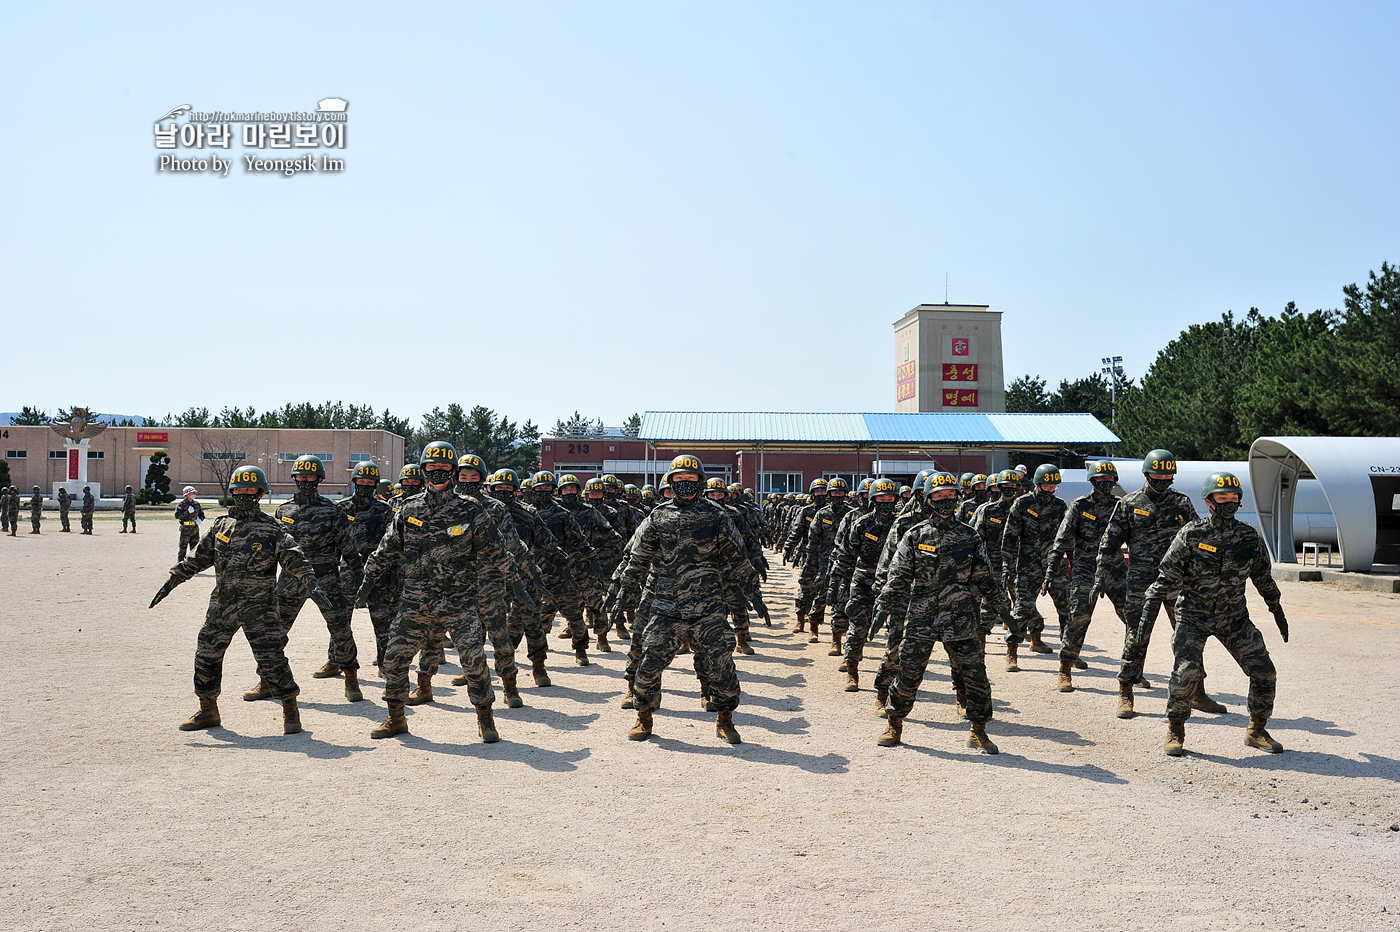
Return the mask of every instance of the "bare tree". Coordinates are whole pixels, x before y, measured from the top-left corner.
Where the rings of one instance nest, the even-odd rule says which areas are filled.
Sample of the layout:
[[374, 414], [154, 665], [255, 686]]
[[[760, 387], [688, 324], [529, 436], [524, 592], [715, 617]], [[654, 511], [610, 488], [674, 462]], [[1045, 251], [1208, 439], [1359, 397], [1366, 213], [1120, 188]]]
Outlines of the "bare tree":
[[226, 497], [229, 493], [229, 485], [233, 471], [246, 460], [246, 452], [242, 449], [244, 444], [239, 435], [231, 432], [212, 430], [198, 430], [193, 433], [203, 464], [221, 486], [221, 497]]

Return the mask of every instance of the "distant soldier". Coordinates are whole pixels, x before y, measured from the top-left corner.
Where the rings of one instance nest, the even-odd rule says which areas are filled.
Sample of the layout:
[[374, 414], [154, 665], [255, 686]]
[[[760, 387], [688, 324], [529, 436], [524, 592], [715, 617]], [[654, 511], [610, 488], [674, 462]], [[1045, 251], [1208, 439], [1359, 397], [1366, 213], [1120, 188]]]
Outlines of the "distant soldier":
[[90, 486], [84, 486], [80, 518], [81, 533], [89, 535], [93, 534], [93, 521], [96, 499], [92, 494]]
[[[1012, 616], [1021, 628], [1008, 637], [1007, 672], [1018, 671], [1017, 644], [1022, 637], [1028, 637], [1033, 653], [1051, 653], [1041, 636], [1046, 622], [1035, 604], [1049, 563], [1053, 541], [1068, 507], [1056, 494], [1061, 478], [1058, 466], [1043, 463], [1033, 472], [1034, 490], [1017, 497], [1008, 512], [1002, 538], [1001, 583], [1012, 596]], [[1068, 577], [1062, 563], [1053, 575], [1049, 590], [1060, 620], [1061, 637], [1069, 625]]]
[[0, 487], [0, 530], [7, 532], [11, 532], [11, 513], [10, 509], [11, 495], [11, 487]]
[[58, 494], [58, 500], [61, 524], [61, 532], [71, 532], [70, 521], [69, 515], [71, 506], [72, 498], [65, 487], [60, 487]]
[[136, 533], [136, 509], [135, 495], [132, 486], [126, 485], [122, 508], [122, 519], [123, 523], [121, 533], [127, 533], [128, 522], [130, 523], [131, 533]]
[[30, 512], [30, 518], [32, 526], [31, 534], [39, 534], [43, 502], [43, 498], [39, 485], [33, 486], [33, 493], [29, 504]]
[[[363, 560], [372, 554], [392, 519], [394, 511], [376, 494], [382, 482], [379, 467], [371, 461], [363, 461], [357, 464], [352, 475], [353, 495], [336, 503], [349, 520], [352, 544]], [[376, 642], [376, 665], [382, 673], [384, 653], [387, 648], [390, 625], [392, 621], [395, 594], [392, 584], [380, 584], [369, 593], [368, 608]], [[347, 593], [357, 592], [362, 582], [362, 567], [354, 567], [342, 562], [340, 569]]]
[[192, 486], [186, 486], [182, 491], [182, 498], [175, 508], [175, 516], [179, 526], [179, 559], [183, 560], [188, 549], [194, 549], [199, 543], [199, 524], [205, 517], [202, 507], [195, 499], [196, 489]]

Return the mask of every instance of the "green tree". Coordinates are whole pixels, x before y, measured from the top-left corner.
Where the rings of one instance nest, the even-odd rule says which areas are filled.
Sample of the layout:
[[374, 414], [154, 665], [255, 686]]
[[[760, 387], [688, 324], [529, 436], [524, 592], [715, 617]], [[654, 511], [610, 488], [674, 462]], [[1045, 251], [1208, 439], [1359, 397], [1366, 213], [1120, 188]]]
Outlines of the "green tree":
[[634, 439], [638, 437], [642, 426], [642, 420], [639, 413], [635, 413], [624, 421], [621, 430], [624, 436], [630, 438]]
[[576, 410], [568, 420], [558, 420], [550, 436], [557, 437], [593, 437], [602, 436], [604, 428], [601, 418], [596, 421], [584, 417]]
[[168, 503], [174, 500], [174, 495], [169, 492], [171, 481], [167, 475], [170, 461], [168, 454], [159, 450], [151, 455], [139, 500], [144, 504]]
[[1400, 269], [1383, 261], [1379, 276], [1373, 270], [1364, 289], [1352, 284], [1343, 289], [1345, 297], [1344, 309], [1339, 315], [1334, 312], [1336, 349], [1334, 368], [1337, 376], [1321, 400], [1320, 411], [1334, 433], [1358, 436], [1400, 436]]
[[15, 426], [40, 426], [51, 423], [46, 413], [37, 407], [23, 406], [20, 414], [11, 419], [11, 424]]
[[11, 483], [11, 477], [10, 466], [7, 459], [0, 459], [0, 488], [7, 488]]
[[207, 407], [199, 408], [191, 407], [180, 415], [172, 415], [168, 413], [165, 417], [165, 422], [177, 427], [184, 427], [201, 428], [213, 426], [210, 413]]
[[1050, 396], [1045, 390], [1046, 380], [1028, 374], [1017, 378], [1006, 388], [1005, 396], [1006, 410], [1010, 413], [1042, 413], [1050, 411]]

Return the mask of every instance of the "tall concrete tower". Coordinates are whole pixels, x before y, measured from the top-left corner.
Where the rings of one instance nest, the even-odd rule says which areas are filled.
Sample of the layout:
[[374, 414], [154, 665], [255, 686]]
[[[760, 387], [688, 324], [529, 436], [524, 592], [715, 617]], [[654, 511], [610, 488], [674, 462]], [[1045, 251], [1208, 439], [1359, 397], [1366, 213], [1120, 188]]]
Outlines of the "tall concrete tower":
[[896, 412], [1002, 412], [1005, 407], [1000, 313], [981, 305], [955, 305], [945, 304], [920, 304], [895, 322]]

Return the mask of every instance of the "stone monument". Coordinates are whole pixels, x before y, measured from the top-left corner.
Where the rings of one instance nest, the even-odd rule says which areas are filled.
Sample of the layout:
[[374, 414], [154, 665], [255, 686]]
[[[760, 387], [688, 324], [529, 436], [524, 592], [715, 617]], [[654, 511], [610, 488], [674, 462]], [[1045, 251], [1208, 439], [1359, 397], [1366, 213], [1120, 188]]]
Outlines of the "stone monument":
[[67, 480], [53, 484], [52, 495], [56, 498], [59, 487], [65, 487], [70, 494], [81, 500], [83, 487], [91, 486], [94, 497], [101, 499], [101, 485], [90, 483], [87, 478], [90, 440], [105, 431], [107, 424], [89, 422], [87, 408], [74, 407], [68, 424], [53, 423], [49, 426], [55, 433], [64, 438], [67, 457]]

